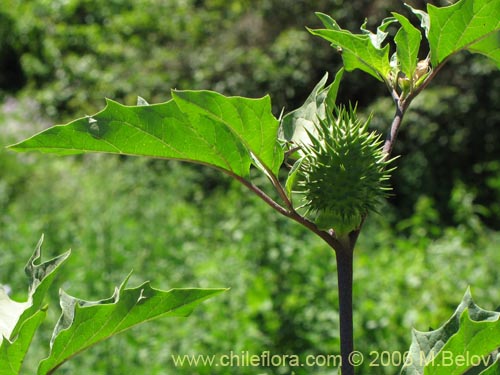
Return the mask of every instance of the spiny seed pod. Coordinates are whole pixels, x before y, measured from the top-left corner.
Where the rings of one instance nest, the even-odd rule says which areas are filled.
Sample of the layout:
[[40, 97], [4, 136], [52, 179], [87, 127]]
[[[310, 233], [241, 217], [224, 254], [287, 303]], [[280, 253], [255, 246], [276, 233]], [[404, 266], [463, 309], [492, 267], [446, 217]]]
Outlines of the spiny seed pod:
[[374, 211], [379, 200], [386, 195], [390, 189], [387, 183], [389, 177], [388, 163], [382, 149], [380, 135], [367, 130], [370, 119], [364, 123], [358, 120], [355, 109], [340, 108], [336, 110], [336, 118], [329, 110], [325, 119], [319, 121], [314, 132], [308, 132], [310, 143], [302, 145], [303, 158], [298, 170], [296, 192], [302, 195], [302, 207], [306, 210], [305, 215], [316, 223], [319, 228], [324, 230], [333, 229], [338, 237], [346, 235], [360, 226], [362, 220], [369, 211]]

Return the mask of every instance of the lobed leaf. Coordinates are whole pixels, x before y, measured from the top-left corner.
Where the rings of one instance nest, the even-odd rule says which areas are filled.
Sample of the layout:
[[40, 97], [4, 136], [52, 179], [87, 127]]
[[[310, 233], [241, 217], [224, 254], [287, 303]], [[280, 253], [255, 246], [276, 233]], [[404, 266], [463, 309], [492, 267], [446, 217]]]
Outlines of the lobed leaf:
[[[319, 121], [326, 119], [328, 110], [332, 110], [335, 106], [336, 99], [340, 83], [344, 70], [340, 69], [337, 73], [333, 83], [326, 87], [325, 86], [328, 79], [328, 74], [326, 74], [315, 87], [302, 106], [284, 116], [280, 128], [279, 136], [282, 140], [291, 144], [292, 149], [298, 145], [310, 143], [310, 138], [309, 134], [316, 134]], [[292, 198], [292, 190], [299, 171], [299, 168], [303, 160], [302, 153], [299, 148], [297, 155], [300, 157], [295, 162], [289, 172], [285, 185], [285, 189], [289, 197]]]
[[337, 94], [344, 70], [340, 69], [336, 75], [333, 83], [326, 87], [325, 86], [328, 79], [328, 74], [325, 75], [315, 87], [302, 106], [296, 109], [284, 116], [280, 127], [279, 136], [282, 140], [299, 144], [309, 141], [308, 131], [314, 133], [319, 120], [325, 120], [327, 108], [333, 109], [335, 105]]
[[24, 320], [20, 326], [18, 334], [14, 337], [12, 341], [5, 339], [0, 346], [0, 375], [16, 375], [20, 374], [22, 364], [36, 331], [47, 315], [45, 310], [39, 310], [28, 318]]
[[[371, 35], [365, 32], [362, 34], [353, 34], [347, 30], [341, 29], [335, 21], [325, 14], [316, 13], [327, 29], [308, 29], [313, 35], [317, 35], [328, 41], [341, 52], [345, 68], [348, 71], [359, 69], [364, 71], [381, 81], [385, 81], [389, 75], [391, 69], [389, 61], [389, 46], [380, 47], [380, 37], [384, 35], [379, 32], [375, 35]], [[384, 29], [392, 20], [387, 20], [379, 27], [379, 31], [383, 31]]]
[[478, 365], [488, 366], [489, 355], [495, 350], [500, 347], [500, 313], [494, 313], [490, 315], [484, 310], [478, 320], [472, 320], [471, 315], [478, 319], [477, 312], [470, 312], [468, 307], [460, 316], [459, 329], [446, 343], [430, 364], [426, 365], [424, 371], [424, 375], [458, 375], [462, 374], [467, 370]]
[[389, 26], [397, 20], [393, 17], [388, 17], [383, 20], [381, 24], [377, 28], [377, 32], [375, 33], [371, 32], [367, 27], [366, 29], [367, 21], [366, 19], [364, 23], [360, 28], [363, 34], [369, 36], [372, 43], [376, 48], [382, 48], [382, 44], [387, 37], [389, 33], [386, 31]]
[[60, 154], [74, 154], [92, 152], [100, 152], [183, 160], [212, 166], [238, 176], [247, 177], [252, 163], [276, 174], [283, 160], [283, 153], [276, 139], [279, 123], [272, 114], [269, 96], [259, 99], [235, 97], [230, 98], [211, 91], [175, 91], [172, 100], [161, 104], [149, 105], [143, 100], [139, 100], [139, 106], [124, 106], [108, 99], [105, 109], [91, 117], [81, 118], [67, 124], [52, 127], [28, 139], [9, 147], [18, 151], [28, 151], [32, 150]]
[[410, 9], [410, 10], [420, 21], [420, 25], [421, 27], [424, 31], [427, 38], [428, 38], [430, 26], [430, 19], [428, 13], [422, 10], [413, 8], [408, 4], [405, 3], [405, 6]]
[[428, 12], [430, 20], [429, 39], [431, 54], [431, 61], [434, 67], [441, 63], [449, 56], [463, 49], [471, 48], [474, 53], [474, 45], [487, 36], [500, 30], [500, 0], [461, 0], [454, 4], [446, 7], [438, 7], [428, 4]]
[[131, 289], [125, 288], [128, 277], [109, 299], [98, 301], [86, 301], [72, 297], [64, 292], [60, 291], [62, 314], [53, 332], [50, 355], [39, 364], [38, 375], [49, 374], [70, 358], [93, 345], [141, 323], [168, 316], [184, 317], [189, 315], [197, 305], [203, 301], [227, 289], [172, 289], [168, 291], [164, 291], [152, 288], [148, 282]]
[[[487, 356], [500, 346], [500, 313], [481, 309], [473, 302], [469, 289], [460, 304], [452, 316], [441, 328], [428, 332], [421, 332], [414, 330], [412, 334], [412, 342], [407, 360], [401, 371], [402, 375], [436, 375], [463, 374], [467, 370], [478, 364], [488, 367], [480, 374], [496, 374], [494, 369], [498, 370], [498, 361], [492, 364], [487, 361]], [[482, 363], [478, 363], [480, 357]]]
[[[240, 97], [226, 97], [218, 93], [207, 91], [173, 91], [173, 98], [181, 110], [189, 117], [191, 124], [202, 123], [206, 120], [215, 121], [216, 127], [229, 129], [242, 144], [251, 156], [258, 159], [256, 166], [262, 165], [267, 166], [276, 175], [283, 161], [283, 150], [277, 142], [277, 135], [279, 124], [277, 120], [271, 113], [271, 104], [269, 96], [259, 99], [251, 99]], [[220, 150], [224, 151], [224, 144]]]
[[3, 288], [0, 288], [0, 372], [1, 375], [19, 374], [21, 367], [23, 361], [36, 330], [43, 320], [45, 316], [45, 308], [43, 302], [46, 293], [58, 271], [60, 266], [69, 257], [69, 251], [51, 260], [38, 264], [41, 257], [41, 246], [43, 242], [43, 235], [37, 245], [33, 254], [25, 268], [26, 273], [30, 279], [28, 298], [26, 302], [16, 302], [11, 300], [6, 294]]

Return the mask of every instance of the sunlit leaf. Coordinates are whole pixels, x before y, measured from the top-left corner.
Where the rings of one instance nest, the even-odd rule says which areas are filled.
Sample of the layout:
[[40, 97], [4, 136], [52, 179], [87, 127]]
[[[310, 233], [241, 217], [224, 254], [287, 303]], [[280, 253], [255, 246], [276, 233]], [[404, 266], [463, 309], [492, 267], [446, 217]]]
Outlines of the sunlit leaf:
[[394, 17], [398, 20], [401, 26], [395, 37], [395, 41], [397, 48], [397, 58], [400, 65], [400, 70], [405, 74], [408, 79], [413, 80], [414, 75], [418, 60], [418, 54], [422, 37], [421, 32], [412, 25], [407, 18], [397, 13], [393, 13]]
[[430, 26], [430, 19], [428, 13], [422, 10], [413, 8], [409, 4], [405, 4], [405, 6], [409, 8], [414, 15], [420, 20], [420, 25], [421, 27], [424, 31], [427, 38], [428, 38]]
[[483, 39], [478, 42], [471, 45], [468, 49], [470, 52], [477, 53], [484, 55], [491, 59], [496, 65], [500, 70], [500, 32], [496, 32]]
[[135, 288], [126, 288], [126, 279], [110, 298], [99, 301], [86, 301], [75, 298], [61, 291], [61, 302], [62, 314], [55, 329], [51, 342], [51, 351], [49, 357], [42, 361], [38, 369], [38, 375], [45, 375], [62, 364], [70, 358], [91, 346], [141, 323], [168, 316], [184, 317], [189, 315], [197, 305], [203, 301], [224, 291], [226, 289], [173, 289], [166, 291], [155, 289], [147, 282]]
[[38, 264], [41, 258], [41, 247], [43, 240], [43, 235], [25, 268], [26, 273], [29, 278], [29, 290], [27, 302], [20, 302], [12, 301], [6, 294], [3, 288], [0, 288], [0, 339], [4, 338], [0, 342], [0, 374], [4, 375], [19, 374], [23, 361], [36, 330], [43, 320], [45, 316], [45, 308], [43, 305], [44, 298], [60, 266], [69, 257], [69, 251], [48, 261]]
[[38, 328], [46, 316], [46, 310], [39, 310], [28, 318], [24, 320], [20, 326], [18, 334], [10, 340], [5, 338], [0, 347], [0, 375], [15, 375], [20, 374], [22, 364], [27, 353], [35, 333]]
[[500, 29], [500, 0], [461, 0], [454, 4], [446, 7], [438, 7], [428, 4], [428, 12], [430, 20], [429, 41], [431, 52], [431, 61], [434, 67], [442, 62], [449, 56], [463, 49], [467, 49], [490, 34]]
[[[215, 127], [229, 129], [252, 157], [256, 157], [261, 164], [269, 167], [276, 174], [283, 161], [283, 152], [277, 141], [277, 136], [279, 124], [276, 118], [272, 115], [270, 98], [267, 96], [261, 99], [252, 99], [240, 97], [227, 97], [211, 91], [173, 91], [173, 98], [181, 110], [188, 116], [191, 124], [199, 124], [203, 126], [206, 120], [214, 121]], [[219, 152], [224, 153], [225, 144], [220, 145]]]
[[367, 19], [361, 27], [362, 33], [369, 36], [372, 43], [376, 48], [382, 48], [382, 44], [386, 39], [389, 33], [386, 31], [389, 26], [397, 20], [393, 17], [389, 17], [384, 19], [381, 24], [377, 28], [377, 32], [375, 33], [371, 32], [370, 30], [366, 28], [367, 22]]
[[[389, 62], [389, 46], [381, 47], [376, 46], [377, 42], [374, 43], [373, 37], [365, 32], [362, 34], [354, 34], [349, 31], [339, 28], [335, 21], [329, 21], [329, 16], [319, 13], [318, 16], [328, 29], [308, 29], [312, 34], [319, 36], [328, 41], [341, 52], [345, 69], [348, 71], [359, 69], [364, 71], [381, 81], [386, 81], [391, 69]], [[379, 40], [375, 34], [375, 41]]]
[[277, 142], [278, 121], [272, 114], [269, 96], [259, 99], [252, 99], [237, 97], [225, 97], [217, 93], [208, 91], [177, 91], [173, 93], [174, 99], [162, 104], [146, 105], [146, 101], [140, 101], [140, 106], [123, 106], [109, 99], [104, 110], [92, 116], [79, 119], [64, 125], [54, 126], [34, 136], [10, 147], [18, 151], [38, 150], [44, 152], [60, 154], [74, 154], [90, 152], [101, 152], [182, 160], [209, 165], [242, 177], [248, 176], [250, 165], [264, 166], [275, 174], [283, 161], [283, 153]]

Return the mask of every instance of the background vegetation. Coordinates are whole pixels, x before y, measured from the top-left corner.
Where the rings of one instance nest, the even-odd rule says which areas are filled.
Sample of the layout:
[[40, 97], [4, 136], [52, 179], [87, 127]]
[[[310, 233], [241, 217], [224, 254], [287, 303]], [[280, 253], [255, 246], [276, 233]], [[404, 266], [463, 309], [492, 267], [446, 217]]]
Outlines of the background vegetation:
[[[330, 354], [339, 351], [337, 327], [335, 261], [328, 248], [297, 225], [279, 217], [241, 187], [211, 170], [178, 163], [98, 155], [61, 158], [35, 154], [19, 155], [0, 149], [0, 283], [9, 283], [16, 298], [23, 299], [26, 282], [21, 270], [43, 232], [47, 257], [72, 247], [74, 253], [63, 270], [62, 286], [68, 293], [87, 299], [107, 298], [130, 270], [135, 269], [130, 285], [148, 278], [161, 288], [189, 286], [231, 287], [231, 291], [219, 297], [227, 308], [206, 301], [191, 318], [165, 321], [136, 330], [97, 347], [64, 366], [59, 373], [127, 374], [213, 374], [214, 368], [174, 368], [170, 354], [223, 354], [245, 350], [257, 355], [266, 350], [276, 354]], [[309, 35], [303, 26], [319, 26], [313, 11], [332, 13], [342, 26], [356, 29], [367, 16], [372, 28], [393, 9], [405, 13], [400, 1], [188, 0], [34, 1], [4, 0], [0, 11], [0, 145], [6, 145], [53, 124], [102, 109], [104, 96], [132, 105], [139, 94], [151, 102], [167, 101], [170, 88], [207, 88], [230, 94], [258, 97], [270, 92], [276, 115], [299, 106], [325, 71], [336, 72], [341, 59], [322, 41]], [[463, 54], [452, 60], [435, 83], [417, 99], [404, 125], [396, 153], [402, 155], [393, 179], [394, 195], [380, 210], [383, 215], [369, 217], [355, 256], [355, 320], [358, 349], [367, 356], [371, 350], [405, 351], [410, 344], [410, 328], [436, 327], [449, 317], [469, 284], [479, 305], [491, 310], [499, 303], [500, 183], [500, 74], [487, 60]], [[373, 126], [385, 130], [392, 113], [382, 85], [366, 86], [364, 73], [348, 74], [341, 87], [341, 100], [358, 99], [360, 108], [375, 112]], [[289, 368], [217, 368], [220, 374], [290, 374]], [[364, 368], [361, 373], [395, 374], [395, 367]], [[46, 337], [38, 336], [33, 351], [44, 352], [50, 325], [46, 323]], [[300, 368], [295, 373], [323, 374], [331, 372], [324, 368]], [[57, 320], [56, 302], [52, 302], [51, 320]], [[26, 373], [32, 373], [36, 363], [26, 363]], [[411, 1], [412, 5], [423, 8], [424, 1]]]

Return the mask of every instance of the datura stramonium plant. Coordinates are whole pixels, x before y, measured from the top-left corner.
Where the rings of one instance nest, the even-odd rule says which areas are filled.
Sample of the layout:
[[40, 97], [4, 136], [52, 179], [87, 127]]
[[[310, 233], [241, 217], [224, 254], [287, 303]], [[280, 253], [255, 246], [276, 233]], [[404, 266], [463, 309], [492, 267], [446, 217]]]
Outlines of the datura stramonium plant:
[[308, 131], [309, 142], [301, 144], [302, 159], [297, 173], [296, 190], [302, 197], [301, 208], [305, 210], [305, 216], [312, 220], [322, 230], [333, 229], [338, 237], [342, 237], [359, 228], [368, 211], [374, 211], [381, 198], [385, 197], [390, 189], [388, 182], [392, 169], [388, 167], [392, 160], [388, 160], [382, 149], [382, 140], [379, 134], [368, 131], [369, 119], [364, 123], [357, 118], [356, 109], [341, 107], [333, 111], [327, 111], [325, 119], [318, 119], [314, 131]]

